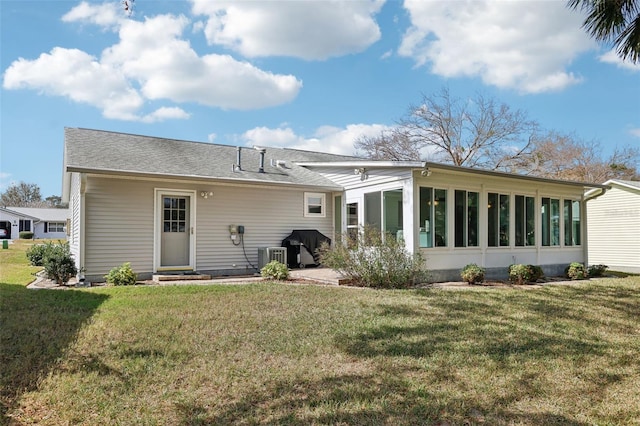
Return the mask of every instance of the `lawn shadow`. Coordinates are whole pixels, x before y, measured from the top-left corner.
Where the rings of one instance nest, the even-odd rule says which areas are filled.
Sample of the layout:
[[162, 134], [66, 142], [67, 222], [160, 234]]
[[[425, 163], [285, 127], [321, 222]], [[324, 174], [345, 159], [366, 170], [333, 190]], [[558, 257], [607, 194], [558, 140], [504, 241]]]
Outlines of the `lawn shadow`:
[[[529, 424], [577, 424], [570, 419], [540, 412], [530, 415], [509, 410], [519, 400], [545, 398], [554, 385], [546, 369], [560, 365], [597, 365], [589, 370], [591, 380], [576, 386], [590, 395], [594, 404], [612, 387], [625, 380], [624, 375], [608, 373], [607, 368], [615, 368], [619, 361], [607, 358], [612, 346], [621, 343], [609, 340], [603, 330], [610, 331], [614, 328], [623, 335], [628, 335], [634, 312], [640, 312], [638, 290], [603, 286], [587, 289], [570, 287], [539, 291], [535, 293], [519, 291], [479, 292], [441, 292], [432, 294], [422, 290], [416, 293], [419, 303], [396, 306], [378, 306], [380, 320], [363, 328], [357, 333], [346, 333], [336, 336], [335, 346], [347, 354], [372, 361], [397, 359], [397, 365], [405, 365], [403, 375], [424, 375], [430, 388], [464, 389], [479, 392], [486, 387], [484, 382], [469, 382], [469, 377], [483, 378], [482, 375], [459, 376], [457, 369], [467, 372], [469, 364], [490, 366], [493, 375], [502, 378], [500, 382], [510, 392], [485, 395], [490, 404], [478, 408], [492, 411], [500, 421], [507, 419], [511, 422]], [[611, 315], [597, 315], [599, 307], [608, 309]], [[469, 399], [465, 406], [477, 406], [480, 401]], [[640, 366], [640, 361], [625, 359], [627, 364]], [[414, 371], [409, 371], [416, 365], [423, 366]], [[441, 393], [436, 399], [444, 398]]]
[[470, 397], [444, 399], [428, 389], [410, 387], [400, 375], [388, 371], [383, 374], [364, 374], [342, 375], [315, 380], [289, 380], [267, 384], [261, 389], [245, 393], [241, 399], [233, 403], [224, 405], [208, 413], [203, 403], [176, 404], [176, 409], [181, 416], [180, 425], [228, 424], [262, 424], [285, 425], [330, 424], [378, 425], [387, 424], [399, 425], [516, 424], [560, 424], [572, 426], [583, 426], [587, 425], [564, 416], [542, 411], [534, 413], [513, 413], [480, 406]]
[[86, 291], [68, 290], [31, 290], [21, 285], [0, 283], [0, 411], [2, 422], [8, 422], [8, 414], [24, 392], [35, 390], [41, 381], [45, 378], [68, 347], [75, 339], [80, 329], [92, 316], [97, 309], [109, 296]]

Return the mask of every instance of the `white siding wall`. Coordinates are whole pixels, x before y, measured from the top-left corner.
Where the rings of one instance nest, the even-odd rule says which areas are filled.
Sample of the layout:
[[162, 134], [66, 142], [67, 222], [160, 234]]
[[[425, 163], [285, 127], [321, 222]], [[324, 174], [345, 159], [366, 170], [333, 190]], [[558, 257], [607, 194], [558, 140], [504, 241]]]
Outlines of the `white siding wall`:
[[73, 255], [78, 271], [82, 266], [83, 259], [81, 257], [80, 249], [81, 227], [81, 188], [80, 183], [81, 175], [78, 173], [72, 173], [69, 205], [70, 222], [71, 228], [69, 234], [69, 242], [70, 250]]
[[603, 195], [587, 202], [589, 239], [588, 244], [589, 264], [605, 264], [613, 270], [633, 272], [640, 272], [640, 191], [615, 186]]
[[354, 168], [334, 169], [336, 168], [314, 168], [310, 169], [321, 174], [348, 190], [363, 187], [369, 187], [407, 179], [411, 177], [411, 172], [406, 169], [392, 169], [388, 168], [372, 169], [367, 169], [365, 180], [359, 175], [354, 174]]
[[113, 267], [131, 261], [132, 268], [139, 273], [153, 273], [154, 237], [154, 188], [179, 190], [214, 191], [213, 196], [206, 199], [196, 196], [196, 217], [194, 225], [196, 242], [196, 270], [233, 270], [246, 273], [249, 263], [245, 258], [241, 246], [233, 246], [227, 227], [232, 224], [245, 226], [244, 245], [248, 259], [254, 266], [258, 265], [257, 255], [258, 247], [271, 246], [280, 246], [282, 239], [295, 229], [316, 229], [331, 238], [333, 232], [333, 197], [327, 192], [326, 216], [322, 218], [303, 218], [304, 190], [253, 186], [225, 186], [206, 184], [177, 183], [92, 177], [87, 180], [85, 231], [85, 264], [88, 276], [104, 275]]

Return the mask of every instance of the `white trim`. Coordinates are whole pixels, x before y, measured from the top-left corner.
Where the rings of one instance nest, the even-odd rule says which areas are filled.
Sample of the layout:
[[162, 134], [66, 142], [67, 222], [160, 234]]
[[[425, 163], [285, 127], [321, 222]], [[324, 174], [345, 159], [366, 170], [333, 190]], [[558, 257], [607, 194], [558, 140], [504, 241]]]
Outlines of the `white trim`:
[[[196, 190], [185, 190], [166, 188], [154, 188], [154, 244], [153, 267], [153, 272], [176, 270], [196, 270], [196, 260], [195, 262], [196, 252], [196, 194]], [[161, 238], [162, 196], [165, 195], [186, 196], [190, 197], [189, 211], [190, 215], [189, 221], [190, 225], [189, 236], [189, 265], [184, 265], [184, 267], [161, 267]]]

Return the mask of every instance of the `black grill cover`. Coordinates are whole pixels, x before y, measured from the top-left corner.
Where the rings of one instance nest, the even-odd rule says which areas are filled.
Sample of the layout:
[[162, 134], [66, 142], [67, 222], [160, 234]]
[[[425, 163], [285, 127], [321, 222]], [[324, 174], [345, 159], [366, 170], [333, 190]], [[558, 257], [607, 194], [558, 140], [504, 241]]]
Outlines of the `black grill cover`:
[[318, 250], [323, 243], [331, 244], [331, 239], [316, 230], [293, 230], [291, 234], [282, 240], [282, 247], [287, 247], [288, 256], [286, 257], [296, 256], [300, 249], [299, 247], [302, 243], [312, 255], [316, 264], [319, 264], [319, 259]]

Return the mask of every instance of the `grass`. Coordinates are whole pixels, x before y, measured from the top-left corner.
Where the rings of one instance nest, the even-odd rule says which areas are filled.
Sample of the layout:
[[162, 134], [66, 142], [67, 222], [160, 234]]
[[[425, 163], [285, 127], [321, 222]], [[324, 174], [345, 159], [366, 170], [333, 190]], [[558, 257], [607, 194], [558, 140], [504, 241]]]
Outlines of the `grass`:
[[640, 276], [590, 281], [568, 286], [548, 286], [537, 290], [503, 289], [380, 291], [346, 288], [276, 284], [225, 286], [121, 287], [61, 291], [25, 289], [22, 281], [0, 283], [2, 351], [0, 355], [3, 414], [6, 424], [247, 424], [485, 424], [498, 425], [525, 424], [614, 425], [640, 423]]

